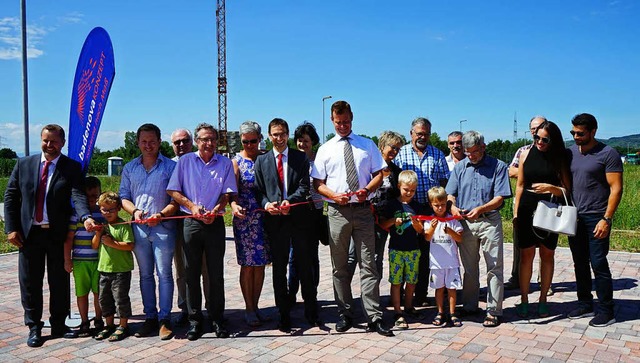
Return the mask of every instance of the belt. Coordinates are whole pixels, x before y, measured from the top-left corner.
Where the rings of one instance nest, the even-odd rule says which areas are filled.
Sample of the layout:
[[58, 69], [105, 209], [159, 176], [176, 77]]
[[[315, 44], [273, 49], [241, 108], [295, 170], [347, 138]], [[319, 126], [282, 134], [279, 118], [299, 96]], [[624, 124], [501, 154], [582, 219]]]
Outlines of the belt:
[[328, 204], [331, 205], [337, 208], [338, 207], [342, 207], [357, 208], [361, 208], [365, 207], [368, 208], [371, 204], [371, 202], [367, 200], [368, 201], [360, 202], [354, 202], [348, 203], [345, 205], [340, 205], [336, 203], [332, 203]]
[[44, 229], [49, 229], [50, 227], [50, 225], [48, 224], [42, 224], [40, 225], [32, 224], [32, 228], [35, 227], [35, 228]]

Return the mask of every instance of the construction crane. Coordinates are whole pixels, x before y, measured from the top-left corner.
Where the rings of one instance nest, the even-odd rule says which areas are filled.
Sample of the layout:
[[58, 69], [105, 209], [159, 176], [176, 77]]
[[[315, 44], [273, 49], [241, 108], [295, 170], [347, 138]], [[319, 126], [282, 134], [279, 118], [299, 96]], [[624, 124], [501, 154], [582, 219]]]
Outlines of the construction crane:
[[224, 152], [228, 152], [227, 131], [227, 89], [226, 66], [226, 38], [225, 9], [225, 0], [217, 0], [216, 18], [217, 28], [218, 69], [218, 149]]

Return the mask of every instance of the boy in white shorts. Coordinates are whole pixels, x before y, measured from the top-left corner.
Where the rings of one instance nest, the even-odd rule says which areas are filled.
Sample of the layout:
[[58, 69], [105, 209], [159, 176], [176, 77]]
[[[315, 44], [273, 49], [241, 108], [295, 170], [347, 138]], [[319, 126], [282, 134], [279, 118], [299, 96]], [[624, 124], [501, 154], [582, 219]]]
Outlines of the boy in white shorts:
[[[462, 283], [459, 268], [460, 264], [459, 260], [457, 243], [461, 243], [463, 228], [459, 221], [452, 218], [451, 214], [447, 213], [447, 195], [445, 189], [441, 187], [433, 187], [428, 192], [429, 202], [434, 212], [434, 218], [426, 222], [424, 227], [425, 239], [430, 242], [430, 287], [436, 290], [435, 294], [438, 311], [432, 325], [441, 326], [450, 321], [452, 326], [458, 327], [462, 325], [462, 321], [455, 315], [456, 299], [456, 289], [462, 289]], [[446, 288], [449, 301], [450, 318], [446, 319], [444, 308], [444, 294]]]

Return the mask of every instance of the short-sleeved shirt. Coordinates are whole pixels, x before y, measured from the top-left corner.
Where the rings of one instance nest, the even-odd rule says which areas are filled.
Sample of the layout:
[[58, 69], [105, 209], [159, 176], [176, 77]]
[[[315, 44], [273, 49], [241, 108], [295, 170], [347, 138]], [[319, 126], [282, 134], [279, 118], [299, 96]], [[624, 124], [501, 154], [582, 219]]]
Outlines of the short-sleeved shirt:
[[[430, 269], [442, 269], [457, 268], [460, 266], [457, 243], [453, 239], [451, 236], [444, 231], [445, 224], [451, 229], [461, 234], [463, 230], [461, 223], [457, 220], [450, 220], [445, 222], [439, 222], [432, 236], [430, 243]], [[449, 218], [451, 215], [447, 215]]]
[[[218, 203], [220, 196], [227, 193], [237, 193], [237, 185], [232, 162], [229, 158], [215, 153], [209, 162], [205, 162], [201, 157], [199, 152], [193, 152], [182, 156], [179, 160], [174, 172], [166, 188], [167, 191], [178, 191], [195, 204], [203, 207], [207, 210], [212, 210]], [[181, 205], [181, 211], [187, 214], [191, 214], [190, 210]]]
[[428, 198], [427, 193], [430, 188], [434, 187], [441, 186], [441, 181], [449, 179], [450, 175], [450, 171], [443, 152], [432, 145], [427, 145], [421, 158], [410, 143], [402, 147], [398, 155], [393, 162], [403, 170], [411, 170], [417, 173], [418, 179], [418, 185], [414, 199], [424, 205], [428, 205]]
[[[74, 232], [74, 237], [72, 249], [72, 259], [75, 261], [98, 261], [98, 250], [92, 248], [92, 239], [96, 232], [89, 232], [85, 229], [84, 224], [80, 220], [80, 218], [74, 210], [74, 212], [70, 220], [69, 231]], [[106, 221], [100, 212], [96, 211], [91, 213], [91, 217], [99, 224], [105, 224]]]
[[534, 145], [532, 144], [528, 144], [518, 148], [510, 165], [508, 166], [511, 167], [519, 168], [519, 161], [521, 154], [525, 151], [529, 149]]
[[[132, 271], [134, 268], [133, 255], [132, 251], [124, 251], [107, 246], [101, 243], [99, 247], [99, 254], [98, 271], [107, 273], [124, 272]], [[107, 232], [116, 242], [134, 243], [134, 237], [130, 224], [122, 224], [120, 225], [107, 225]], [[123, 220], [119, 218], [117, 222], [123, 222]]]
[[[507, 165], [502, 161], [485, 154], [483, 158], [476, 164], [471, 163], [468, 158], [457, 163], [452, 172], [451, 177], [448, 182], [446, 188], [446, 193], [456, 197], [456, 206], [461, 209], [468, 210], [484, 205], [496, 197], [510, 198], [512, 196], [511, 187], [509, 181]], [[498, 210], [503, 207], [501, 205]]]
[[[148, 172], [142, 162], [142, 156], [137, 157], [125, 165], [123, 169], [119, 193], [121, 198], [131, 201], [137, 209], [145, 212], [149, 215], [161, 212], [170, 202], [171, 198], [166, 191], [166, 187], [176, 165], [174, 161], [160, 154], [159, 154], [155, 164]], [[162, 223], [168, 223], [175, 224], [175, 221], [169, 220]]]
[[[314, 161], [311, 176], [315, 179], [324, 180], [327, 187], [336, 193], [346, 193], [350, 191], [347, 181], [347, 176], [344, 158], [344, 148], [346, 141], [343, 137], [336, 135], [320, 147]], [[379, 150], [373, 141], [367, 138], [357, 135], [352, 132], [347, 137], [352, 148], [355, 165], [358, 173], [359, 189], [365, 188], [372, 178], [372, 174], [377, 172], [386, 167], [386, 163], [383, 158]], [[354, 194], [351, 198], [350, 202], [357, 202], [357, 198]], [[331, 204], [335, 201], [325, 198]]]
[[389, 249], [400, 251], [411, 251], [419, 249], [419, 243], [427, 243], [421, 235], [416, 232], [411, 222], [410, 216], [417, 215], [420, 213], [421, 209], [419, 204], [413, 200], [409, 203], [402, 203], [397, 198], [392, 200], [388, 201], [382, 213], [383, 218], [387, 219], [392, 218], [403, 218], [403, 223], [398, 226], [392, 225], [390, 228], [390, 236]]
[[608, 201], [610, 194], [610, 187], [606, 178], [606, 173], [623, 173], [623, 165], [620, 156], [616, 150], [600, 142], [594, 147], [585, 154], [581, 153], [577, 145], [571, 146], [569, 150], [570, 166], [573, 180], [572, 187], [573, 200], [578, 210], [578, 214], [602, 214], [606, 212]]

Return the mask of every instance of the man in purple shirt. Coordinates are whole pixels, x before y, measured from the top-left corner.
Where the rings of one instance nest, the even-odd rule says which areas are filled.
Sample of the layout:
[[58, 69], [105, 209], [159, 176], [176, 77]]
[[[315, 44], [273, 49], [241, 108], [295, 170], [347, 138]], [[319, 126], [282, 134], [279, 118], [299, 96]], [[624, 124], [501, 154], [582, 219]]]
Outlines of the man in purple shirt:
[[197, 340], [203, 332], [202, 323], [203, 318], [201, 313], [202, 297], [200, 286], [200, 279], [202, 268], [202, 255], [206, 256], [207, 269], [209, 273], [209, 301], [208, 314], [212, 324], [212, 331], [220, 338], [228, 338], [228, 333], [223, 324], [223, 317], [225, 301], [224, 290], [223, 262], [225, 251], [225, 230], [224, 221], [220, 214], [224, 212], [230, 193], [237, 193], [236, 180], [231, 160], [216, 153], [218, 136], [217, 130], [209, 124], [201, 123], [195, 129], [195, 138], [198, 151], [184, 155], [180, 158], [167, 187], [167, 193], [181, 205], [181, 211], [193, 217], [184, 220], [184, 242], [183, 251], [187, 277], [187, 302], [190, 326], [187, 335], [188, 340]]

